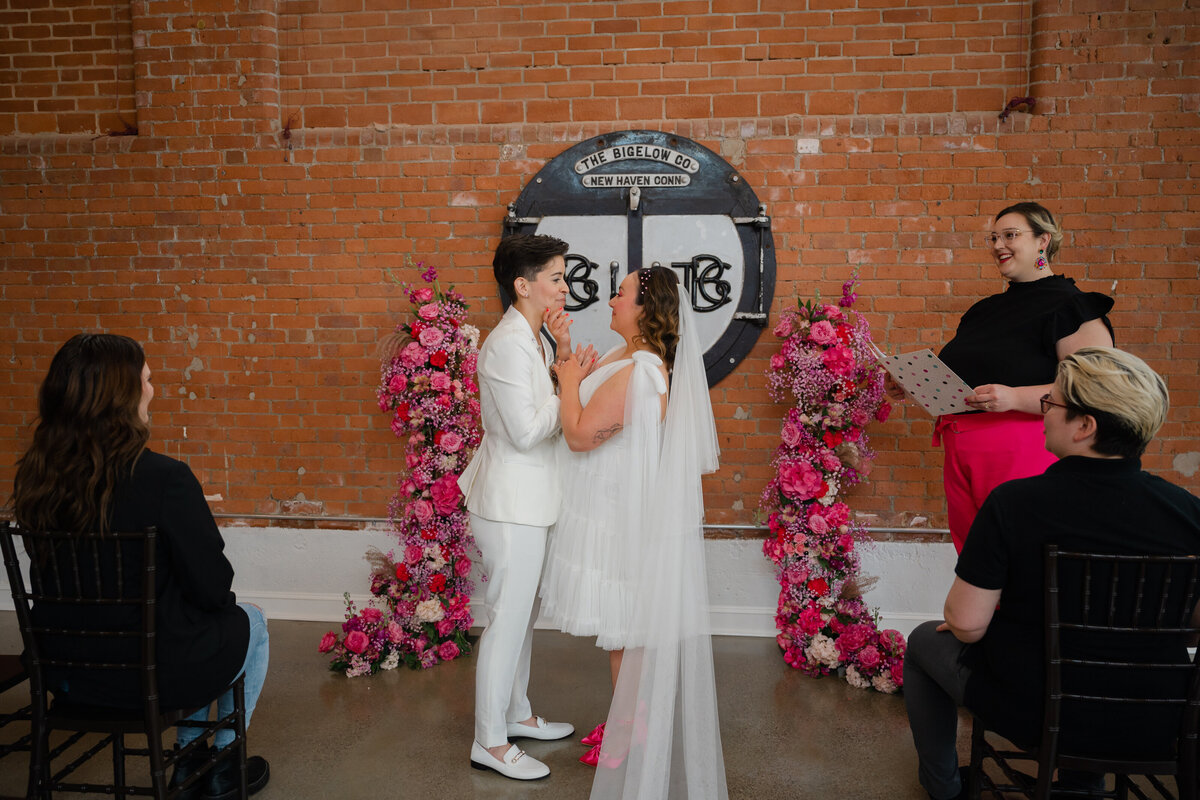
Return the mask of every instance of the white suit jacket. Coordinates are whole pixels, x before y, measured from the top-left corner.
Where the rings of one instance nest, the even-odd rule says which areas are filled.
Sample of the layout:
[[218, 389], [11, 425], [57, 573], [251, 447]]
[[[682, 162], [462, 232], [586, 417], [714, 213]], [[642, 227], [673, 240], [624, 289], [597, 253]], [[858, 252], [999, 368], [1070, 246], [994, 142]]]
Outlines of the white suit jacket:
[[511, 306], [484, 342], [477, 363], [484, 434], [479, 448], [458, 481], [470, 512], [485, 519], [534, 526], [549, 526], [557, 520], [561, 499], [556, 444], [560, 428], [559, 403], [548, 372], [553, 353], [548, 342], [544, 344], [545, 359], [539, 355], [535, 335], [516, 308]]

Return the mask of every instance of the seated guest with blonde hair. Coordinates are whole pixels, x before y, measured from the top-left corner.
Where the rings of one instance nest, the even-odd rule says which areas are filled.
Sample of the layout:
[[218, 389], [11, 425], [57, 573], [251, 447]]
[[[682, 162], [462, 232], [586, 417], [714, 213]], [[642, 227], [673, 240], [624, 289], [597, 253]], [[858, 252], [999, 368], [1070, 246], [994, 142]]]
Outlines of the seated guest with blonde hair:
[[[956, 566], [956, 577], [944, 604], [945, 622], [925, 622], [912, 633], [905, 659], [905, 702], [919, 761], [919, 781], [934, 800], [967, 796], [965, 771], [960, 772], [956, 757], [957, 708], [965, 705], [992, 729], [1022, 745], [1037, 744], [1041, 735], [1044, 657], [1043, 545], [1049, 541], [1080, 552], [1155, 555], [1200, 554], [1200, 497], [1141, 470], [1140, 456], [1165, 419], [1170, 400], [1163, 380], [1139, 358], [1108, 347], [1085, 347], [1061, 360], [1052, 390], [1041, 398], [1046, 449], [1061, 459], [1040, 475], [1006, 482], [991, 492], [974, 522]], [[1178, 726], [1166, 720], [1112, 729], [1104, 720], [1062, 729], [1073, 750], [1102, 753], [1132, 743], [1152, 750], [1171, 746]], [[1062, 788], [1097, 789], [1104, 776], [1059, 770]], [[1182, 642], [1167, 658], [1186, 659]]]

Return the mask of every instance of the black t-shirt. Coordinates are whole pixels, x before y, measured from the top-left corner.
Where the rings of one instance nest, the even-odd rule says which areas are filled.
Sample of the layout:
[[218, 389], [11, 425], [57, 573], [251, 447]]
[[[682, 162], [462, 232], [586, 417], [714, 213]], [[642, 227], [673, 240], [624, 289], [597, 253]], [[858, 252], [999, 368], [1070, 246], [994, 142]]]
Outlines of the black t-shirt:
[[1084, 322], [1099, 318], [1112, 330], [1105, 316], [1114, 304], [1112, 299], [1100, 293], [1084, 293], [1077, 288], [1073, 279], [1058, 275], [1023, 283], [1011, 282], [1005, 292], [988, 297], [974, 304], [962, 317], [954, 337], [942, 349], [939, 356], [970, 387], [996, 382], [1010, 386], [1026, 386], [1053, 383], [1058, 361], [1056, 346], [1059, 340], [1076, 332]]
[[[1002, 589], [1001, 601], [983, 638], [965, 650], [962, 661], [973, 669], [966, 688], [965, 704], [997, 731], [1018, 742], [1030, 744], [1038, 741], [1042, 724], [1044, 681], [1044, 543], [1053, 542], [1074, 551], [1153, 555], [1200, 554], [1200, 499], [1178, 486], [1142, 471], [1138, 459], [1105, 459], [1070, 456], [1051, 465], [1043, 475], [1006, 482], [992, 492], [977, 515], [955, 569], [958, 577], [979, 589]], [[1112, 706], [1077, 707], [1063, 721], [1063, 745], [1071, 750], [1106, 755], [1137, 739], [1150, 755], [1160, 751], [1177, 733], [1179, 707], [1155, 711], [1137, 724], [1112, 713]], [[1187, 658], [1183, 642], [1158, 655], [1180, 663]], [[1081, 591], [1064, 580], [1060, 597]], [[1149, 679], [1167, 691], [1174, 691], [1160, 675]]]

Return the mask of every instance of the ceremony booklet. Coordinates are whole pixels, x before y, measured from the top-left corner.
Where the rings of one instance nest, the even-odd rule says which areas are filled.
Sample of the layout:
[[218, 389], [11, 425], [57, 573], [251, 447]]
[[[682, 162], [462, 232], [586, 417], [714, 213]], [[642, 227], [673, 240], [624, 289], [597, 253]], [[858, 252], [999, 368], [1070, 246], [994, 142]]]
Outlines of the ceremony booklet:
[[974, 394], [973, 389], [965, 384], [955, 373], [930, 350], [926, 349], [907, 354], [888, 356], [872, 345], [881, 364], [901, 387], [929, 413], [934, 416], [976, 410], [965, 402], [965, 398]]

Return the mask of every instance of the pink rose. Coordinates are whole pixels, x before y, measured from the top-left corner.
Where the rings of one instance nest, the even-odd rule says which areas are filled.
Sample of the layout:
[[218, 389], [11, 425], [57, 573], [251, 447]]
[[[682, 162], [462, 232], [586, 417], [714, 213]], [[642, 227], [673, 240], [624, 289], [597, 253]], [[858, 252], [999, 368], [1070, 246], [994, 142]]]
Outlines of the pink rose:
[[451, 641], [445, 641], [437, 649], [437, 653], [439, 658], [444, 661], [452, 660], [459, 655], [459, 649], [455, 643]]
[[336, 645], [338, 636], [334, 632], [330, 631], [324, 635], [319, 645], [318, 649], [320, 653], [327, 653]]
[[439, 392], [449, 392], [452, 388], [452, 379], [444, 372], [434, 372], [430, 379], [430, 384], [432, 389]]
[[781, 466], [779, 472], [779, 482], [781, 491], [787, 496], [799, 500], [808, 500], [820, 496], [823, 492], [824, 485], [820, 473], [807, 463], [803, 462], [790, 462]]
[[894, 629], [886, 629], [880, 632], [879, 637], [880, 645], [887, 651], [893, 655], [901, 656], [905, 653], [906, 645], [903, 635], [898, 631]]
[[858, 427], [864, 427], [870, 420], [870, 416], [864, 409], [854, 409], [850, 415], [850, 420], [852, 424]]
[[878, 649], [873, 645], [868, 645], [858, 652], [857, 661], [861, 667], [869, 672], [873, 672], [879, 665], [882, 659]]
[[389, 382], [388, 387], [389, 392], [396, 394], [404, 391], [407, 385], [407, 378], [402, 374], [397, 374], [392, 376]]
[[844, 657], [861, 649], [868, 643], [870, 626], [863, 624], [855, 624], [847, 627], [835, 641], [835, 645], [840, 653]]
[[424, 557], [424, 549], [420, 546], [416, 544], [409, 544], [405, 550], [405, 562], [411, 565], [415, 564]]
[[784, 423], [781, 433], [783, 442], [790, 447], [796, 447], [799, 443], [801, 439], [801, 432], [800, 428], [789, 421]]
[[420, 344], [428, 348], [433, 348], [438, 346], [444, 341], [444, 334], [439, 328], [433, 327], [426, 327], [420, 333], [418, 339]]
[[821, 356], [824, 366], [836, 375], [843, 376], [848, 376], [853, 374], [856, 365], [852, 351], [843, 345], [838, 345], [824, 351]]
[[363, 609], [360, 614], [364, 622], [371, 623], [378, 621], [383, 616], [381, 611], [377, 608], [369, 606]]
[[832, 324], [828, 321], [822, 320], [812, 325], [809, 332], [809, 338], [818, 344], [823, 345], [827, 345], [832, 344], [837, 341], [836, 333]]
[[403, 629], [400, 624], [393, 620], [394, 621], [389, 622], [387, 628], [387, 638], [393, 643], [399, 643], [403, 638], [404, 634]]
[[808, 519], [808, 525], [812, 532], [818, 536], [826, 534], [829, 530], [829, 526], [826, 520], [821, 514], [814, 512]]
[[774, 329], [774, 334], [780, 338], [787, 338], [792, 334], [793, 330], [790, 318], [784, 318], [778, 323]]
[[838, 306], [829, 304], [821, 305], [820, 312], [828, 319], [836, 321], [844, 319], [844, 314]]
[[852, 551], [854, 547], [854, 539], [849, 533], [838, 536], [837, 545], [842, 552], [848, 553]]
[[437, 303], [427, 303], [420, 306], [417, 312], [419, 317], [425, 320], [433, 320], [437, 318], [439, 310]]
[[410, 297], [413, 303], [422, 304], [427, 303], [433, 299], [433, 290], [429, 287], [423, 287], [412, 290]]
[[416, 342], [411, 342], [404, 347], [400, 354], [401, 363], [406, 367], [410, 369], [422, 366], [427, 362], [427, 355], [425, 350]]
[[842, 468], [842, 463], [835, 453], [829, 450], [825, 450], [821, 452], [820, 459], [823, 469], [829, 472], [834, 472]]
[[345, 646], [347, 650], [356, 654], [361, 654], [368, 646], [369, 640], [366, 634], [361, 631], [353, 631], [348, 633], [345, 639]]
[[471, 561], [466, 558], [459, 558], [454, 565], [454, 570], [456, 575], [461, 578], [465, 578], [470, 575], [472, 567]]
[[824, 517], [831, 527], [840, 527], [849, 523], [849, 507], [844, 503], [839, 502], [833, 504], [826, 509], [824, 513]]
[[875, 414], [875, 419], [880, 422], [885, 422], [888, 418], [892, 409], [891, 404], [884, 399]]
[[448, 453], [452, 453], [456, 452], [462, 447], [463, 441], [462, 437], [457, 433], [450, 431], [445, 431], [439, 442], [441, 449]]
[[891, 664], [889, 669], [893, 682], [898, 686], [903, 687], [903, 659], [897, 659]]
[[434, 516], [434, 506], [428, 501], [423, 499], [417, 501], [410, 505], [410, 510], [422, 525], [426, 523]]
[[770, 369], [777, 370], [783, 369], [786, 364], [786, 360], [783, 355], [778, 353], [771, 356], [770, 361]]
[[462, 495], [456, 480], [457, 476], [452, 473], [447, 473], [439, 478], [431, 485], [430, 490], [433, 500], [433, 505], [431, 509], [431, 517], [433, 508], [443, 516], [454, 513], [458, 508], [460, 499]]

